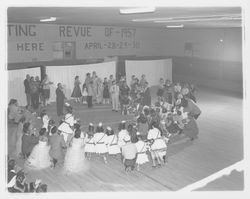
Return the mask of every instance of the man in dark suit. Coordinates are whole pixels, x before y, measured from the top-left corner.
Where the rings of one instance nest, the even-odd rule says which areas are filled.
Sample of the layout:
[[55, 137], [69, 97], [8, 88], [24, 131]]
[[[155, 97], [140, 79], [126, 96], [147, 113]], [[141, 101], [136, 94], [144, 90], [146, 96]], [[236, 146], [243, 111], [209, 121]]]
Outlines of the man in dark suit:
[[63, 115], [64, 100], [66, 99], [64, 94], [63, 92], [63, 88], [61, 84], [62, 83], [58, 83], [56, 91], [56, 97], [57, 111], [57, 115], [59, 116]]
[[27, 106], [28, 108], [31, 104], [31, 97], [30, 82], [30, 75], [28, 74], [27, 73], [26, 78], [24, 81], [25, 93], [26, 94]]

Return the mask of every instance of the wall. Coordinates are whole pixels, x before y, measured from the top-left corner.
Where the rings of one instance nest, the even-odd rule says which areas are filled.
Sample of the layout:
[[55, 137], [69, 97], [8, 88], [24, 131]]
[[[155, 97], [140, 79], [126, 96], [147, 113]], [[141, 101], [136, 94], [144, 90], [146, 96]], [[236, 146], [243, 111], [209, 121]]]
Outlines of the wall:
[[242, 63], [240, 62], [223, 61], [211, 60], [193, 58], [175, 57], [173, 60], [173, 79], [176, 83], [177, 81], [184, 82], [190, 82], [195, 83], [198, 87], [202, 86], [224, 90], [241, 94], [243, 93], [242, 76]]
[[[240, 28], [234, 28], [216, 29], [210, 28], [212, 29], [187, 29], [161, 30], [160, 37], [158, 37], [162, 39], [161, 44], [161, 54], [157, 55], [168, 55], [184, 57], [184, 56], [191, 57], [195, 57], [204, 59], [219, 60], [229, 61], [233, 61], [242, 62], [242, 34]], [[185, 51], [185, 43], [193, 43], [193, 52]], [[220, 40], [224, 40], [221, 42]]]
[[[130, 58], [136, 59], [167, 58], [173, 58], [173, 79], [178, 80], [185, 79], [194, 81], [202, 85], [236, 91], [242, 91], [242, 34], [240, 28], [208, 29], [160, 29], [138, 28], [90, 26], [78, 26], [38, 25], [30, 24], [31, 29], [29, 35], [25, 35], [21, 32], [16, 32], [15, 28], [17, 24], [8, 24], [13, 26], [8, 36], [8, 69], [12, 69], [25, 68], [29, 66], [69, 65], [95, 63], [102, 62], [106, 56], [118, 56], [118, 61], [117, 68], [122, 73], [124, 66], [123, 59]], [[58, 42], [70, 43], [70, 46], [64, 46], [64, 48], [74, 48], [70, 57], [65, 56], [61, 57], [60, 46], [57, 45]], [[30, 45], [28, 50], [17, 50], [17, 43], [27, 43]], [[39, 47], [32, 50], [32, 43], [43, 43], [40, 50]], [[192, 49], [185, 49], [186, 43], [192, 43]], [[21, 24], [25, 28], [27, 24]]]

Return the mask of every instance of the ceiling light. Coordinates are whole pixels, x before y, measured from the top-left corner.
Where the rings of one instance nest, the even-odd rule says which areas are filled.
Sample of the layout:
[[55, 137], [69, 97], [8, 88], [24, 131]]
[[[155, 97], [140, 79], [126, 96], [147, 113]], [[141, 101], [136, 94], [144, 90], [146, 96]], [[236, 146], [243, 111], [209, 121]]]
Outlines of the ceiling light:
[[171, 25], [165, 26], [168, 28], [183, 28], [185, 26], [182, 24], [180, 25]]
[[163, 20], [170, 20], [174, 19], [170, 17], [166, 17], [164, 18], [146, 18], [134, 19], [131, 21], [136, 22], [144, 22], [155, 21], [160, 20], [158, 21]]
[[56, 21], [56, 17], [49, 17], [51, 18], [41, 19], [40, 18], [40, 22], [47, 22]]
[[140, 7], [136, 8], [126, 8], [120, 9], [120, 14], [135, 14], [144, 13], [148, 13], [155, 12], [156, 8], [154, 7]]

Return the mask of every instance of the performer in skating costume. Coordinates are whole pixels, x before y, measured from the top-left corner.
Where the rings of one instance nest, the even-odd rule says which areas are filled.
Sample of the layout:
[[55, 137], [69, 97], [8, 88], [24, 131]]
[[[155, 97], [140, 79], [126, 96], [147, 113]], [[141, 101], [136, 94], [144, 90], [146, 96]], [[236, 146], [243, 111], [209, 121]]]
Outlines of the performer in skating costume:
[[166, 151], [166, 147], [167, 147], [165, 142], [162, 138], [160, 130], [157, 127], [156, 129], [157, 125], [156, 122], [153, 122], [151, 126], [151, 128], [148, 133], [147, 139], [152, 141], [151, 148], [151, 154], [153, 163], [153, 167], [156, 167], [155, 159], [156, 159], [159, 166], [164, 162], [163, 158], [162, 153]]
[[118, 145], [118, 138], [116, 134], [115, 135], [113, 129], [110, 129], [112, 128], [108, 126], [106, 130], [107, 137], [106, 140], [106, 144], [108, 148], [108, 151], [109, 155], [114, 155], [119, 154], [121, 153], [120, 148]]
[[73, 113], [73, 109], [70, 105], [66, 103], [65, 106], [66, 104], [66, 116], [65, 114], [64, 119], [63, 121], [57, 129], [61, 131], [63, 136], [64, 136], [64, 139], [67, 145], [69, 144], [69, 142], [73, 135], [73, 127], [76, 122], [76, 121], [72, 113]]
[[101, 155], [105, 163], [107, 163], [107, 156], [106, 158], [108, 150], [106, 144], [106, 140], [107, 136], [104, 132], [104, 129], [102, 123], [99, 123], [96, 129], [96, 131], [94, 135], [94, 136], [93, 140], [94, 138], [95, 147], [95, 151], [100, 157]]
[[87, 135], [85, 137], [85, 154], [86, 158], [90, 160], [92, 155], [93, 154], [95, 153], [95, 149], [94, 134], [95, 133], [94, 130], [94, 125], [91, 123], [90, 123], [88, 128]]

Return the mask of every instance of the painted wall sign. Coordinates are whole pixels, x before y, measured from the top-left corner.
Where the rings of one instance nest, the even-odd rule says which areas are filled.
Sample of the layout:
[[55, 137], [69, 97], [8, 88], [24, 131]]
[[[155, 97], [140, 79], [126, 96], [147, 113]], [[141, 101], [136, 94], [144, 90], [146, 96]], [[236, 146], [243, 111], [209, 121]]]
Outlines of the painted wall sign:
[[[65, 53], [70, 51], [65, 50], [66, 43], [75, 43], [71, 52], [76, 54], [70, 56], [75, 59], [98, 58], [114, 55], [131, 55], [142, 54], [145, 52], [145, 48], [153, 48], [154, 44], [150, 38], [152, 34], [146, 35], [154, 30], [149, 30], [133, 28], [121, 27], [88, 26], [68, 25], [30, 24], [8, 24], [8, 62], [11, 63], [23, 62], [42, 61], [51, 61], [65, 58]], [[57, 48], [58, 45], [63, 47], [60, 49]]]

